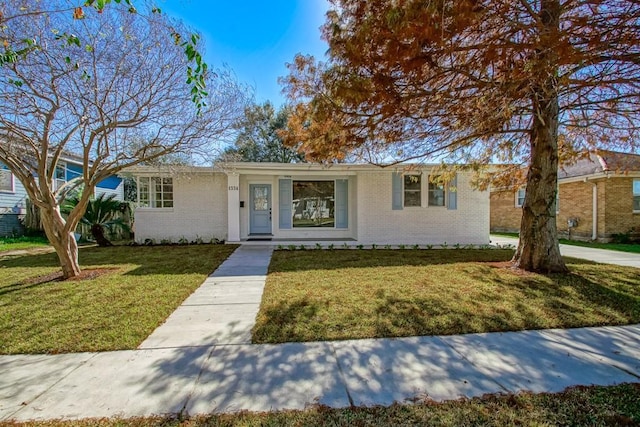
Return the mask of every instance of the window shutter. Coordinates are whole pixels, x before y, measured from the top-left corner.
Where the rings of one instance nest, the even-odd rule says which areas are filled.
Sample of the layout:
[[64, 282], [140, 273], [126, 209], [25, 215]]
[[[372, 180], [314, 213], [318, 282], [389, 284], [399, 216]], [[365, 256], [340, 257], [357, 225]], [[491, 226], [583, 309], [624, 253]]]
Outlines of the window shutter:
[[279, 229], [292, 229], [292, 183], [291, 179], [279, 179]]
[[348, 179], [336, 179], [335, 198], [335, 220], [336, 228], [344, 229], [348, 227]]
[[448, 204], [447, 208], [450, 210], [457, 210], [457, 173], [447, 185], [448, 189], [447, 193], [448, 199]]
[[395, 171], [392, 175], [392, 210], [402, 210], [403, 208], [402, 198], [403, 192], [403, 187], [402, 174]]

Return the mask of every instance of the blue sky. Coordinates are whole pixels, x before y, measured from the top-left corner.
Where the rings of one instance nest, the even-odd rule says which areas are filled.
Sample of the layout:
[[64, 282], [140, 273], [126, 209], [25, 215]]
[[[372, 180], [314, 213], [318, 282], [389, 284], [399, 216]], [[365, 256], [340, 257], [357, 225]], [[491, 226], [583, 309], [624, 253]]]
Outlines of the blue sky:
[[292, 61], [296, 53], [311, 54], [318, 58], [323, 59], [328, 46], [320, 37], [319, 27], [323, 24], [328, 4], [325, 0], [272, 0], [268, 1], [244, 0], [156, 0], [159, 7], [170, 16], [182, 19], [189, 26], [201, 33], [206, 42], [205, 59], [210, 66], [217, 67], [226, 64], [233, 70], [240, 81], [254, 87], [256, 102], [270, 100], [276, 107], [286, 102], [276, 79], [287, 74], [285, 63]]

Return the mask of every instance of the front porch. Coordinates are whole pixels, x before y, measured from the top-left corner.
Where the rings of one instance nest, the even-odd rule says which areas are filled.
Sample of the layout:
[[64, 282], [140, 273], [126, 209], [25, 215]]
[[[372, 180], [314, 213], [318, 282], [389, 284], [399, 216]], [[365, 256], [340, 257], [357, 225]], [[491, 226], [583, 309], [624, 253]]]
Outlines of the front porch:
[[227, 208], [228, 243], [253, 244], [294, 245], [307, 244], [342, 245], [346, 242], [354, 243], [357, 239], [356, 217], [356, 180], [355, 171], [347, 170], [326, 171], [319, 165], [288, 165], [285, 170], [280, 164], [277, 168], [267, 164], [243, 165], [227, 172], [228, 193]]

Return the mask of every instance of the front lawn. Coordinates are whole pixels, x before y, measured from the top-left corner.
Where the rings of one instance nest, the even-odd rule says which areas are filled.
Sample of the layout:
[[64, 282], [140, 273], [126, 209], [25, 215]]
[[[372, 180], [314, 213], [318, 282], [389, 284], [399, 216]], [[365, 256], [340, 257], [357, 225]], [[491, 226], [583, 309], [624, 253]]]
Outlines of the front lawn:
[[96, 275], [94, 279], [61, 281], [54, 278], [59, 269], [55, 253], [9, 256], [0, 256], [0, 354], [31, 353], [51, 353], [134, 349], [179, 306], [236, 247], [229, 245], [195, 245], [144, 247], [117, 246], [106, 248], [90, 247], [80, 248], [79, 257], [83, 271]]
[[31, 237], [23, 236], [21, 237], [0, 237], [0, 252], [10, 251], [17, 250], [26, 250], [36, 248], [49, 247], [49, 241], [44, 237]]
[[253, 332], [253, 342], [266, 343], [428, 335], [444, 335], [483, 332], [630, 324], [640, 322], [640, 275], [635, 268], [600, 264], [568, 259], [571, 275], [539, 275], [505, 268], [513, 254], [512, 250], [453, 250], [341, 250], [275, 251], [272, 260], [259, 314]]
[[425, 402], [414, 404], [396, 404], [386, 407], [352, 407], [335, 409], [319, 406], [313, 406], [302, 411], [287, 411], [256, 413], [244, 412], [191, 417], [183, 421], [170, 416], [149, 418], [72, 420], [66, 421], [53, 420], [24, 423], [6, 423], [12, 427], [24, 426], [37, 427], [73, 427], [78, 426], [115, 427], [143, 426], [150, 427], [279, 426], [421, 426], [456, 427], [480, 425], [500, 427], [523, 426], [637, 426], [640, 422], [640, 386], [636, 384], [624, 384], [608, 387], [576, 387], [560, 393], [546, 394], [521, 393], [516, 395], [492, 395], [466, 400], [452, 401], [443, 403]]

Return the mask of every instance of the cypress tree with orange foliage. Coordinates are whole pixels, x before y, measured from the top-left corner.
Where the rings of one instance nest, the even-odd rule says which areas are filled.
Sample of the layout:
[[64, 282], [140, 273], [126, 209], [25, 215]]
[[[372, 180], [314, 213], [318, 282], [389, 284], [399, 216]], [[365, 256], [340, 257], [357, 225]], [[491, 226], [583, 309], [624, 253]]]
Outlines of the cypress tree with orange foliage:
[[[289, 75], [280, 80], [294, 107], [286, 137], [289, 144], [298, 146], [311, 160], [332, 161], [354, 156], [377, 164], [432, 159], [448, 163], [464, 163], [477, 170], [490, 163], [516, 164], [527, 189], [524, 203], [519, 245], [512, 261], [516, 267], [537, 272], [567, 272], [559, 251], [555, 214], [558, 166], [583, 152], [600, 148], [637, 151], [640, 107], [640, 2], [617, 0], [355, 0], [333, 0], [321, 33], [329, 44], [328, 61], [319, 63], [313, 57], [298, 55], [289, 66]], [[514, 169], [504, 168], [513, 180]]]

